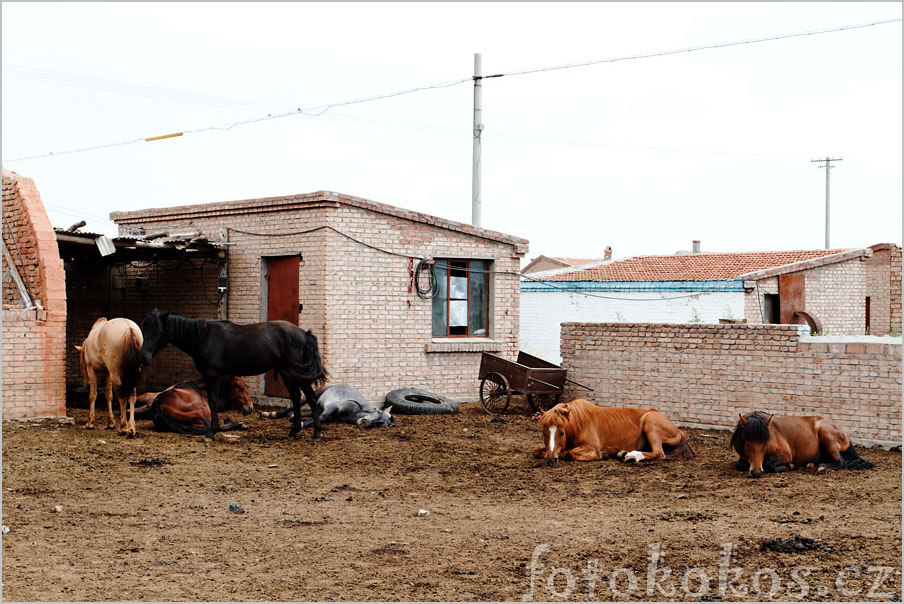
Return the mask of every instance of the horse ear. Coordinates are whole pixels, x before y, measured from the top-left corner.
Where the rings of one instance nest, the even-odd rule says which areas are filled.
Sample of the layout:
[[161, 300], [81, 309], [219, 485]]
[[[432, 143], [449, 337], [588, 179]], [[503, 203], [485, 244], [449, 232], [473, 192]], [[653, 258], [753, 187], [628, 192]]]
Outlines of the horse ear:
[[561, 407], [560, 412], [561, 415], [567, 418], [569, 416], [570, 412], [570, 408], [568, 404], [567, 403]]
[[76, 345], [74, 345], [75, 349], [80, 352], [82, 350], [82, 346]]
[[160, 316], [161, 321], [164, 323], [166, 322], [169, 316], [170, 312], [168, 311], [161, 313]]
[[748, 422], [747, 417], [746, 419], [743, 415], [739, 413], [740, 422], [741, 424], [746, 426]]
[[772, 422], [774, 418], [774, 414], [772, 415], [770, 415], [768, 419], [765, 420], [765, 423], [766, 427], [769, 427]]
[[391, 412], [392, 406], [389, 406], [384, 409], [387, 415], [391, 415]]

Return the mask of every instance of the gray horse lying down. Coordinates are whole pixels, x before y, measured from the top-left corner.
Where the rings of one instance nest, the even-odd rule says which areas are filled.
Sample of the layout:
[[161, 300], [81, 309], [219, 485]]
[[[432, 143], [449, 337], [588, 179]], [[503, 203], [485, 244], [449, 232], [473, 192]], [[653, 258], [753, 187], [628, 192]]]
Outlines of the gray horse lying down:
[[[319, 418], [321, 423], [328, 422], [338, 422], [358, 425], [363, 428], [386, 427], [392, 427], [396, 425], [390, 414], [391, 406], [381, 410], [366, 402], [363, 396], [352, 385], [345, 383], [336, 383], [320, 388], [314, 392], [320, 406], [323, 410]], [[293, 416], [293, 409], [291, 407], [272, 412], [262, 412], [260, 417], [279, 418]], [[304, 427], [308, 427], [313, 424], [313, 418], [304, 421]]]

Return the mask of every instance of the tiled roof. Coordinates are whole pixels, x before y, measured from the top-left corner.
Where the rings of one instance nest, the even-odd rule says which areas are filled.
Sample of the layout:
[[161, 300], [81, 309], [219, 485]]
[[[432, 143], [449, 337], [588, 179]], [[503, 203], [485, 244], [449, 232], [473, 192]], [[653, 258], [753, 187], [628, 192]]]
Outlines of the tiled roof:
[[660, 256], [640, 256], [610, 262], [596, 267], [557, 274], [549, 277], [548, 281], [686, 281], [733, 280], [742, 275], [771, 268], [838, 254], [847, 250], [837, 249], [833, 250], [814, 250], [734, 253], [703, 253]]

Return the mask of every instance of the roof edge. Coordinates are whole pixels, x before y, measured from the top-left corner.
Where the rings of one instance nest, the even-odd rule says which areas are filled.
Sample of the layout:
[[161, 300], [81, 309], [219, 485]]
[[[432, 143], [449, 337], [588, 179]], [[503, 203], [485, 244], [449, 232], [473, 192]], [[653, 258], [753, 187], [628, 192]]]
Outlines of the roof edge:
[[744, 280], [754, 280], [756, 281], [781, 275], [820, 267], [862, 257], [870, 257], [874, 251], [869, 248], [855, 249], [802, 261], [738, 275], [737, 279]]
[[123, 212], [110, 212], [110, 219], [117, 223], [151, 219], [156, 220], [175, 218], [198, 217], [215, 213], [228, 214], [252, 211], [261, 212], [281, 206], [293, 206], [321, 202], [331, 202], [349, 205], [388, 215], [455, 231], [478, 237], [512, 245], [517, 253], [527, 253], [529, 240], [499, 232], [389, 205], [362, 198], [331, 191], [321, 190], [313, 193], [208, 203], [204, 204], [147, 209]]

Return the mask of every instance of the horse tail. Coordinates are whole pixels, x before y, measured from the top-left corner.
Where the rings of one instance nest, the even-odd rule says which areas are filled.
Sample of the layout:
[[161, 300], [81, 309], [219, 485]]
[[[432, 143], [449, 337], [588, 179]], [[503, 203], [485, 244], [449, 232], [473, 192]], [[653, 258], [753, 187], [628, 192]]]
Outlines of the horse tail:
[[130, 328], [123, 338], [122, 352], [118, 369], [120, 378], [121, 392], [123, 396], [129, 396], [131, 392], [137, 388], [141, 374], [141, 362], [140, 351], [143, 344], [138, 337]]
[[666, 452], [666, 460], [690, 460], [696, 458], [697, 454], [695, 450], [691, 445], [683, 433], [682, 433], [680, 442], [676, 445], [670, 451]]
[[874, 468], [874, 464], [862, 458], [857, 452], [852, 443], [846, 450], [840, 452], [841, 458], [841, 464], [844, 469], [859, 470], [865, 470]]
[[309, 330], [306, 331], [299, 329], [293, 332], [301, 341], [293, 343], [293, 348], [301, 353], [295, 358], [296, 362], [292, 364], [293, 373], [310, 382], [312, 388], [316, 389], [328, 380], [328, 373], [322, 363], [317, 337]]

